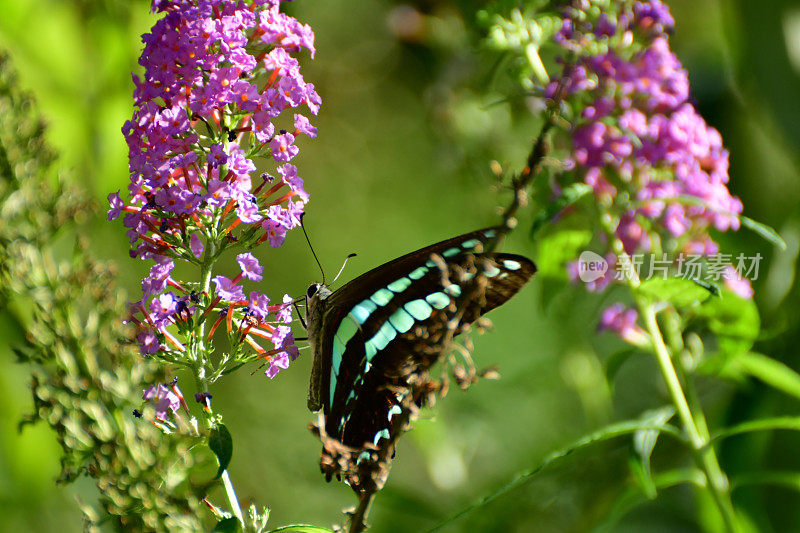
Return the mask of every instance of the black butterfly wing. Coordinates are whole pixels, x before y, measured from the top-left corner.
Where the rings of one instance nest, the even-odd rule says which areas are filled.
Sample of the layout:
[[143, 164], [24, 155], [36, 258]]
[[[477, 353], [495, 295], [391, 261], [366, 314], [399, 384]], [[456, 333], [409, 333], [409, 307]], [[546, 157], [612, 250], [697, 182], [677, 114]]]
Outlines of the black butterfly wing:
[[362, 300], [365, 293], [369, 295], [382, 288], [399, 276], [407, 275], [413, 270], [425, 264], [432, 254], [442, 255], [449, 249], [457, 249], [460, 253], [467, 252], [474, 252], [478, 245], [485, 245], [491, 240], [497, 238], [497, 228], [486, 228], [461, 235], [436, 243], [404, 255], [381, 265], [365, 273], [346, 284], [335, 292], [329, 299], [328, 305], [342, 307], [355, 304]]
[[330, 393], [330, 368], [338, 369], [333, 352], [336, 331], [353, 307], [401, 276], [407, 275], [426, 263], [432, 254], [440, 254], [449, 249], [461, 247], [464, 243], [473, 245], [470, 251], [485, 244], [491, 239], [496, 238], [496, 228], [486, 228], [448, 239], [407, 254], [377, 267], [365, 273], [346, 284], [331, 295], [325, 301], [325, 310], [320, 318], [321, 324], [317, 342], [321, 345], [316, 349], [314, 366], [312, 372], [309, 396], [309, 407], [314, 411], [323, 405], [326, 416], [332, 401]]
[[[347, 445], [359, 447], [368, 441], [377, 444], [381, 437], [388, 437], [388, 428], [393, 415], [400, 412], [397, 391], [403, 389], [410, 377], [430, 367], [439, 357], [448, 322], [454, 318], [457, 308], [463, 311], [454, 334], [486, 312], [504, 303], [524, 285], [535, 272], [535, 265], [525, 257], [508, 254], [481, 255], [482, 246], [496, 235], [496, 230], [491, 228], [452, 238], [400, 257], [357, 278], [332, 295], [326, 305], [322, 329], [322, 354], [328, 363], [318, 384], [326, 418], [326, 433]], [[464, 291], [483, 259], [492, 260], [486, 267], [486, 285], [478, 299]]]
[[[510, 271], [498, 266], [498, 274], [488, 279], [482, 296], [471, 300], [467, 293], [456, 296], [449, 294], [441, 281], [441, 273], [434, 274], [438, 279], [432, 279], [403, 295], [402, 306], [425, 299], [425, 295], [430, 293], [433, 284], [437, 290], [432, 294], [447, 294], [451, 298], [442, 309], [433, 308], [429, 318], [417, 321], [407, 332], [397, 334], [370, 362], [362, 340], [369, 337], [375, 326], [365, 331], [362, 337], [354, 340], [352, 348], [348, 343], [344, 371], [340, 372], [330, 412], [326, 420], [326, 430], [344, 443], [353, 446], [362, 446], [366, 441], [378, 445], [381, 438], [389, 438], [392, 416], [401, 412], [400, 407], [403, 399], [398, 391], [407, 391], [409, 378], [426, 370], [437, 361], [445, 347], [443, 342], [448, 332], [448, 325], [458, 310], [462, 313], [453, 332], [454, 337], [483, 314], [505, 302], [523, 286], [536, 270], [532, 263], [524, 257], [506, 254], [492, 255], [496, 264], [508, 261], [521, 266], [516, 271]], [[450, 269], [451, 287], [460, 285], [454, 280], [457, 267]], [[381, 319], [389, 313], [385, 311], [375, 319]]]

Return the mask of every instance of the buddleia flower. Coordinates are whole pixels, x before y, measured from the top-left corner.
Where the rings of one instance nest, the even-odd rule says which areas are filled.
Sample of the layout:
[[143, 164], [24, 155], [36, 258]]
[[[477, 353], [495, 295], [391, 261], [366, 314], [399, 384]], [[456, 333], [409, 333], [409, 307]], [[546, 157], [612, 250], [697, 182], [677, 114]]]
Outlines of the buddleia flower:
[[[249, 2], [173, 0], [153, 2], [153, 10], [164, 15], [142, 39], [145, 46], [139, 61], [144, 70], [142, 76], [133, 75], [135, 112], [121, 129], [128, 144], [130, 180], [127, 197], [116, 192], [109, 195], [109, 220], [122, 218], [131, 242], [131, 256], [155, 263], [142, 283], [143, 299], [134, 306], [141, 334], [137, 336], [142, 353], [151, 355], [157, 346], [180, 357], [190, 341], [174, 331], [193, 324], [196, 311], [204, 318], [215, 308], [229, 313], [224, 320], [233, 340], [267, 354], [254, 339], [234, 332], [252, 331], [269, 340], [276, 330], [269, 322], [283, 322], [285, 318], [272, 315], [283, 307], [261, 305], [256, 313], [248, 314], [244, 290], [238, 280], [214, 275], [215, 292], [206, 279], [203, 285], [171, 278], [176, 262], [188, 262], [207, 269], [227, 248], [237, 248], [244, 277], [252, 281], [261, 281], [260, 265], [248, 251], [267, 241], [272, 248], [283, 244], [287, 231], [297, 226], [309, 197], [294, 162], [306, 140], [317, 135], [310, 118], [318, 113], [321, 101], [313, 85], [304, 80], [299, 59], [304, 53], [314, 58], [314, 34], [310, 27], [281, 12], [280, 0], [257, 0]], [[260, 166], [285, 178], [276, 183]], [[285, 335], [272, 344], [285, 347]]]
[[[712, 231], [738, 230], [743, 203], [727, 190], [729, 157], [718, 131], [708, 125], [690, 102], [689, 82], [686, 71], [668, 46], [673, 20], [667, 8], [660, 0], [645, 2], [622, 1], [608, 9], [598, 10], [593, 2], [576, 1], [564, 9], [564, 22], [554, 39], [564, 49], [561, 71], [552, 78], [544, 93], [570, 125], [563, 133], [568, 146], [561, 160], [565, 171], [552, 186], [557, 196], [577, 183], [588, 186], [593, 195], [597, 234], [598, 254], [617, 253], [669, 252], [711, 255], [718, 251]], [[620, 242], [621, 250], [612, 250], [612, 241]]]

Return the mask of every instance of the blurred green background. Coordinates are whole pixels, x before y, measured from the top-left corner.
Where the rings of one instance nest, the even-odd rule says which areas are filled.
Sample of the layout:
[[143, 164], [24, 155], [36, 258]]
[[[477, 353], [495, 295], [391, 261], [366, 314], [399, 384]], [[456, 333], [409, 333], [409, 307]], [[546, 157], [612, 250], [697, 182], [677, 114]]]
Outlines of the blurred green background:
[[[358, 252], [344, 274], [345, 280], [400, 254], [451, 235], [495, 223], [495, 206], [507, 203], [508, 196], [491, 191], [490, 159], [517, 170], [537, 132], [536, 123], [519, 105], [491, 105], [502, 97], [491, 69], [497, 57], [477, 46], [473, 15], [480, 2], [421, 1], [410, 4], [373, 0], [296, 0], [287, 9], [317, 32], [317, 59], [304, 62], [304, 74], [323, 97], [318, 139], [303, 142], [297, 164], [312, 198], [305, 223], [327, 273], [335, 273], [347, 253]], [[478, 367], [498, 363], [502, 380], [478, 382], [466, 395], [454, 389], [401, 442], [389, 482], [372, 509], [370, 531], [421, 531], [503, 485], [518, 472], [536, 466], [547, 454], [607, 422], [633, 416], [666, 402], [653, 362], [642, 358], [628, 361], [613, 386], [606, 385], [602, 360], [622, 345], [594, 333], [599, 312], [614, 294], [592, 295], [567, 287], [544, 307], [541, 281], [534, 281], [514, 300], [491, 314], [496, 330], [475, 340]], [[781, 254], [746, 230], [721, 238], [726, 251], [765, 255], [755, 288], [765, 334], [758, 349], [800, 369], [800, 293], [794, 279], [800, 230], [800, 186], [797, 157], [800, 138], [800, 6], [796, 1], [669, 1], [676, 23], [672, 47], [688, 70], [698, 109], [722, 134], [731, 153], [731, 190], [744, 200], [746, 215], [776, 227], [790, 246]], [[127, 187], [127, 150], [119, 128], [131, 114], [131, 78], [141, 46], [139, 38], [155, 21], [145, 1], [0, 0], [0, 47], [11, 53], [24, 87], [34, 93], [50, 125], [49, 139], [62, 155], [61, 163], [104, 206], [107, 193]], [[328, 525], [341, 521], [340, 509], [355, 503], [349, 487], [325, 483], [318, 470], [319, 444], [305, 427], [313, 418], [304, 406], [311, 354], [304, 355], [274, 381], [243, 370], [214, 387], [215, 407], [223, 413], [236, 445], [230, 470], [240, 498], [271, 506], [273, 526], [294, 522]], [[17, 432], [17, 421], [31, 409], [26, 367], [14, 364], [9, 348], [21, 335], [0, 316], [0, 531], [78, 531], [82, 525], [74, 497], [92, 501], [95, 489], [88, 479], [63, 488], [55, 487], [60, 449], [44, 425]], [[601, 523], [621, 491], [631, 483], [627, 465], [628, 443], [622, 440], [568, 457], [513, 492], [447, 526], [444, 531], [587, 531]], [[759, 415], [797, 413], [798, 403], [755, 383], [731, 384], [718, 381], [700, 384], [714, 425], [722, 425]], [[800, 438], [783, 432], [731, 439], [720, 448], [723, 465], [732, 475], [756, 470], [800, 470]], [[614, 531], [697, 531], [696, 510], [704, 505], [687, 489], [678, 487], [624, 517]], [[301, 235], [293, 232], [283, 248], [262, 252], [268, 295], [299, 294], [320, 275]], [[799, 493], [781, 488], [741, 488], [733, 498], [766, 531], [800, 531]], [[145, 265], [128, 259], [128, 242], [120, 223], [107, 223], [102, 211], [88, 226], [96, 255], [119, 263], [121, 284], [136, 297]], [[525, 231], [517, 231], [505, 249], [534, 255]], [[665, 445], [657, 450], [655, 467], [680, 460], [682, 451]], [[521, 216], [523, 229], [534, 213]]]

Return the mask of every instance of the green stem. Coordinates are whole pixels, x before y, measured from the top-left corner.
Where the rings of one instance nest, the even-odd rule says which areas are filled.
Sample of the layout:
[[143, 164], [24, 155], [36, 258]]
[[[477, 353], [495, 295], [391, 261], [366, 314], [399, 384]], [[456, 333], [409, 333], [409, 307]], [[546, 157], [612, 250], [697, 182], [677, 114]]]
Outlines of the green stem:
[[690, 442], [694, 459], [706, 478], [706, 487], [712, 497], [725, 525], [727, 531], [736, 533], [740, 531], [734, 508], [730, 498], [729, 481], [720, 466], [714, 449], [712, 445], [706, 422], [699, 402], [695, 400], [690, 406], [657, 320], [655, 305], [639, 293], [641, 282], [637, 272], [624, 250], [623, 244], [616, 236], [609, 220], [602, 226], [611, 241], [613, 251], [620, 257], [625, 259], [621, 263], [627, 283], [634, 297], [646, 329], [649, 334], [653, 351], [674, 406]]
[[244, 526], [243, 514], [231, 480], [227, 469], [223, 471], [221, 478], [230, 504], [234, 514], [242, 526]]
[[654, 305], [637, 297], [637, 303], [645, 326], [650, 336], [654, 353], [674, 406], [691, 443], [695, 461], [704, 473], [707, 481], [707, 487], [719, 511], [727, 530], [731, 532], [739, 531], [734, 509], [730, 497], [728, 480], [720, 466], [713, 447], [711, 446], [705, 418], [699, 405], [695, 404], [694, 414], [687, 399], [657, 321]]
[[532, 69], [537, 81], [543, 85], [546, 85], [551, 80], [540, 57], [538, 51], [538, 46], [533, 43], [530, 43], [525, 46], [524, 51], [526, 59]]
[[[197, 389], [201, 392], [209, 392], [209, 384], [206, 375], [206, 361], [204, 340], [205, 330], [205, 321], [195, 325], [195, 333], [192, 346], [194, 365], [194, 375]], [[207, 294], [210, 288], [212, 271], [217, 251], [213, 239], [209, 239], [206, 244], [201, 270], [202, 291]], [[229, 504], [234, 515], [244, 528], [243, 514], [231, 479], [227, 469], [222, 472], [221, 477]], [[204, 410], [207, 426], [212, 427], [216, 426], [216, 420], [212, 412], [207, 414]]]
[[[226, 494], [228, 500], [233, 513], [244, 528], [244, 523], [243, 514], [231, 479], [227, 469], [222, 472], [221, 477]], [[204, 368], [200, 365], [196, 368], [195, 376], [196, 388], [202, 392], [208, 392], [209, 388], [208, 380], [205, 376]], [[212, 427], [216, 426], [216, 420], [212, 412], [208, 413], [204, 410], [207, 426]], [[210, 408], [210, 401], [208, 401], [209, 406]]]

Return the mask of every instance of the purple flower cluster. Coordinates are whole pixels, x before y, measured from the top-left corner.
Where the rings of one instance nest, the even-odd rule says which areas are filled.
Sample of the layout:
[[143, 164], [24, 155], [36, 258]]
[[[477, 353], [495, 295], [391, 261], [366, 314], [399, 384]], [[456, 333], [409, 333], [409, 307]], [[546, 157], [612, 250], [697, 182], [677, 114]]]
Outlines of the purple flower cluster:
[[658, 0], [647, 2], [622, 2], [618, 14], [604, 13], [592, 18], [584, 0], [567, 9], [565, 21], [555, 40], [576, 54], [576, 60], [564, 65], [563, 74], [548, 85], [545, 97], [559, 100], [573, 124], [571, 131], [572, 150], [565, 162], [567, 168], [574, 169], [585, 183], [591, 186], [598, 201], [616, 220], [615, 234], [628, 254], [651, 249], [653, 235], [675, 240], [678, 248], [691, 253], [714, 254], [718, 248], [707, 232], [712, 227], [720, 231], [738, 229], [742, 203], [728, 192], [728, 154], [717, 131], [708, 126], [690, 103], [688, 76], [678, 60], [670, 50], [666, 33], [674, 23], [666, 6]]
[[604, 310], [598, 328], [599, 331], [608, 331], [614, 333], [627, 342], [636, 345], [644, 345], [649, 341], [646, 332], [637, 324], [638, 317], [638, 313], [635, 309], [626, 307], [620, 303], [615, 303]]
[[[272, 379], [300, 355], [289, 325], [292, 321], [292, 297], [286, 293], [280, 305], [269, 305], [271, 299], [257, 291], [251, 291], [247, 297], [240, 283], [245, 278], [254, 281], [262, 281], [263, 267], [251, 253], [243, 253], [236, 256], [241, 273], [233, 279], [220, 275], [213, 278], [216, 296], [205, 308], [211, 309], [221, 302], [227, 305], [212, 327], [209, 337], [221, 323], [225, 322], [229, 333], [236, 333], [241, 342], [251, 345], [269, 364], [265, 374]], [[170, 326], [182, 327], [195, 315], [200, 297], [193, 293], [186, 294], [185, 289], [169, 275], [175, 264], [168, 259], [153, 266], [149, 276], [143, 280], [144, 301], [134, 304], [134, 311], [142, 314], [143, 320], [133, 319], [140, 327], [136, 338], [142, 355], [149, 355], [168, 350], [185, 351], [184, 344], [170, 332]], [[267, 351], [252, 339], [256, 336], [270, 341], [274, 348]], [[168, 286], [185, 293], [177, 297], [172, 291], [164, 292]], [[144, 303], [150, 295], [154, 295], [146, 307]]]
[[[136, 110], [122, 128], [129, 147], [130, 197], [126, 202], [116, 193], [109, 195], [109, 221], [123, 214], [131, 245], [131, 256], [155, 261], [149, 276], [143, 280], [144, 297], [138, 308], [145, 316], [138, 338], [142, 352], [147, 355], [167, 348], [165, 342], [180, 350], [180, 342], [170, 336], [165, 326], [184, 322], [198, 311], [206, 312], [201, 296], [187, 291], [170, 276], [176, 258], [201, 265], [210, 245], [215, 254], [233, 244], [247, 248], [268, 241], [273, 248], [281, 245], [288, 230], [297, 227], [309, 197], [292, 161], [298, 153], [299, 136], [316, 137], [316, 129], [305, 114], [285, 112], [303, 106], [312, 114], [317, 115], [321, 101], [312, 84], [305, 82], [295, 55], [305, 47], [314, 56], [314, 35], [310, 27], [279, 11], [281, 0], [153, 0], [153, 10], [165, 14], [143, 38], [145, 46], [140, 61], [145, 70], [143, 78], [134, 75]], [[235, 304], [246, 299], [236, 284], [219, 276], [215, 304], [221, 300]], [[268, 312], [283, 310], [285, 306], [268, 306], [266, 296], [251, 293], [249, 300], [258, 303], [249, 317], [263, 326]], [[278, 348], [293, 344], [280, 325], [266, 335]], [[255, 160], [273, 158], [278, 179], [266, 172], [257, 173]], [[241, 268], [247, 278], [260, 277], [260, 269], [249, 263]], [[183, 294], [163, 291], [169, 286]]]
[[[206, 223], [224, 230], [226, 221], [260, 225], [266, 234], [276, 224], [284, 231], [296, 227], [308, 196], [294, 166], [289, 163], [300, 150], [295, 144], [298, 135], [316, 136], [316, 130], [304, 115], [295, 114], [293, 122], [280, 126], [279, 119], [285, 110], [303, 105], [313, 114], [318, 113], [320, 100], [312, 85], [303, 81], [298, 62], [291, 54], [305, 47], [314, 53], [312, 29], [279, 12], [279, 0], [246, 3], [227, 1], [155, 1], [155, 9], [168, 12], [143, 39], [145, 48], [139, 63], [146, 69], [143, 81], [134, 75], [136, 112], [123, 128], [129, 148], [131, 178], [129, 206], [114, 193], [110, 197], [112, 219], [126, 210], [125, 223], [136, 256], [143, 258], [165, 255], [171, 244], [164, 234], [177, 236], [186, 223], [206, 227]], [[264, 183], [253, 186], [253, 175], [256, 171], [253, 157], [271, 157], [279, 164], [277, 171], [283, 181], [264, 191]], [[262, 180], [269, 183], [275, 178], [263, 173]], [[273, 247], [283, 241], [270, 239]], [[284, 185], [288, 192], [278, 195]]]

